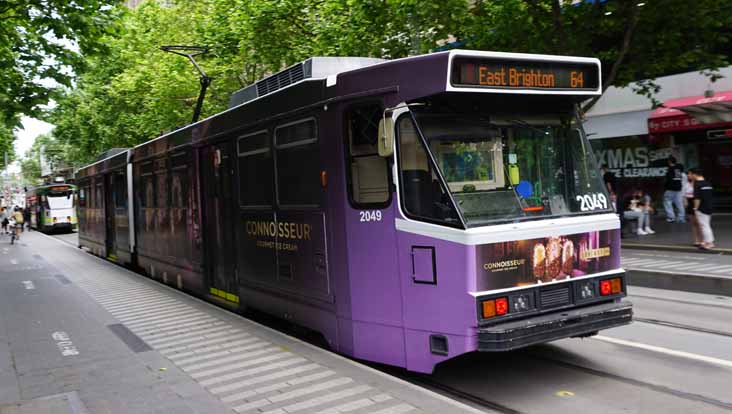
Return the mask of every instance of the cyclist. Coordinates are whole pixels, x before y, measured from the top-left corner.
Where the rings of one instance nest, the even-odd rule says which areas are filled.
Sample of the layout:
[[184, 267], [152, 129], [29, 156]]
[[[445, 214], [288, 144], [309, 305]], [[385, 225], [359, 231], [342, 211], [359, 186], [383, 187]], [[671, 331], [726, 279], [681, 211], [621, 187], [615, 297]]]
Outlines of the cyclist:
[[15, 239], [19, 241], [20, 234], [22, 231], [23, 227], [24, 219], [22, 211], [21, 212], [19, 208], [16, 208], [12, 215], [14, 222]]

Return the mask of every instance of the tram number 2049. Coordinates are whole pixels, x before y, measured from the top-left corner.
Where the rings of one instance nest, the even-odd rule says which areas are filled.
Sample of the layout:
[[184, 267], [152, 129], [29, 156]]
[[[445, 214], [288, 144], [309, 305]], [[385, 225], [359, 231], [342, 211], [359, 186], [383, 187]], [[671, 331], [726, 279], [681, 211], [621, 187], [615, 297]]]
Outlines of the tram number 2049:
[[360, 211], [360, 222], [370, 222], [381, 221], [382, 219], [382, 215], [381, 211], [375, 210], [367, 210], [365, 211]]
[[605, 195], [598, 193], [592, 193], [594, 194], [577, 195], [576, 200], [580, 203], [580, 207], [581, 211], [591, 211], [597, 209], [608, 209], [608, 201]]

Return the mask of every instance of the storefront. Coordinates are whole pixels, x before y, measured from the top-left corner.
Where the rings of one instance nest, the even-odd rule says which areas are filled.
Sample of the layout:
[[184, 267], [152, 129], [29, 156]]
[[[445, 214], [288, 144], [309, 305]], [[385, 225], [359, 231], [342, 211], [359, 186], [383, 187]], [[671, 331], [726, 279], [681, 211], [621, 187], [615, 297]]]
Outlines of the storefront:
[[[686, 168], [698, 167], [703, 169], [706, 177], [715, 188], [715, 204], [718, 211], [732, 212], [732, 68], [724, 68], [727, 78], [711, 87], [707, 79], [696, 72], [657, 79], [662, 90], [656, 98], [663, 104], [654, 110], [648, 98], [633, 94], [632, 88], [610, 88], [599, 104], [588, 114], [585, 128], [590, 135], [593, 150], [600, 165], [606, 165], [617, 177], [620, 190], [625, 193], [641, 188], [650, 194], [659, 208], [661, 203], [668, 157], [672, 155]], [[696, 95], [686, 95], [691, 91], [697, 91]], [[700, 90], [705, 95], [698, 95]]]

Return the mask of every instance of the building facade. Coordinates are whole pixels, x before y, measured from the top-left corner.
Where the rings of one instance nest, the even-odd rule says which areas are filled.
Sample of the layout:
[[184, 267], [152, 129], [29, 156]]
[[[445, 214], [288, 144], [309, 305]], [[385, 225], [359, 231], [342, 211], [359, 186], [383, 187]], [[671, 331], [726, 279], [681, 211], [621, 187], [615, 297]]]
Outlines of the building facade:
[[699, 72], [692, 72], [658, 78], [656, 82], [661, 88], [656, 98], [663, 105], [654, 109], [651, 100], [634, 92], [632, 84], [624, 88], [611, 87], [586, 115], [585, 129], [590, 136], [593, 149], [599, 164], [606, 165], [617, 177], [622, 192], [626, 193], [638, 188], [648, 191], [657, 203], [661, 202], [668, 156], [673, 155], [686, 168], [702, 167], [706, 177], [715, 188], [715, 202], [717, 210], [732, 211], [732, 66], [719, 70], [724, 77], [714, 82]]

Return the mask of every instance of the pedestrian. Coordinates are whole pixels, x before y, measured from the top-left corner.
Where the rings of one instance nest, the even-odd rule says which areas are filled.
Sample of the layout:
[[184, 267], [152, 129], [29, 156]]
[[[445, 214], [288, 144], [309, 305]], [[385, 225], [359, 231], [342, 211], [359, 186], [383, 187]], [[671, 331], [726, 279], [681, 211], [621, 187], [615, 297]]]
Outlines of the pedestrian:
[[646, 234], [655, 234], [655, 231], [651, 227], [652, 216], [654, 215], [654, 209], [652, 205], [652, 200], [651, 196], [642, 189], [636, 190], [638, 202], [638, 206], [645, 215], [645, 224], [642, 228]]
[[5, 207], [1, 207], [3, 208], [0, 208], [0, 216], [2, 228], [2, 231], [4, 234], [8, 234], [8, 230], [9, 220], [8, 213]]
[[685, 223], [685, 213], [683, 205], [682, 182], [684, 170], [683, 165], [677, 164], [675, 156], [669, 156], [667, 160], [668, 166], [665, 178], [665, 189], [663, 203], [667, 222], [672, 222]]
[[615, 175], [611, 170], [610, 172], [606, 164], [602, 166], [603, 178], [604, 183], [610, 197], [611, 202], [615, 205], [613, 206], [617, 212], [617, 179]]
[[29, 207], [26, 207], [22, 210], [23, 214], [24, 220], [27, 226], [28, 230], [29, 232], [30, 230], [30, 224], [31, 226], [30, 220], [31, 216], [30, 209]]
[[650, 196], [646, 196], [642, 190], [634, 190], [630, 197], [626, 198], [624, 203], [624, 212], [625, 220], [637, 220], [637, 228], [636, 233], [641, 236], [655, 233], [650, 226], [650, 215], [652, 211]]
[[714, 237], [711, 225], [711, 218], [713, 207], [713, 188], [710, 183], [705, 180], [702, 169], [696, 168], [691, 170], [689, 174], [694, 181], [694, 189], [693, 210], [698, 222], [700, 234], [703, 241], [699, 247], [704, 250], [709, 250], [715, 247], [714, 242]]
[[693, 245], [697, 247], [701, 246], [702, 242], [701, 233], [699, 227], [699, 223], [694, 212], [694, 182], [690, 169], [690, 171], [686, 178], [682, 183], [682, 191], [684, 195], [684, 202], [687, 216], [691, 225], [692, 234], [694, 241]]

